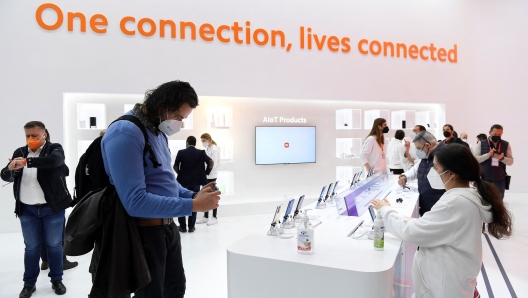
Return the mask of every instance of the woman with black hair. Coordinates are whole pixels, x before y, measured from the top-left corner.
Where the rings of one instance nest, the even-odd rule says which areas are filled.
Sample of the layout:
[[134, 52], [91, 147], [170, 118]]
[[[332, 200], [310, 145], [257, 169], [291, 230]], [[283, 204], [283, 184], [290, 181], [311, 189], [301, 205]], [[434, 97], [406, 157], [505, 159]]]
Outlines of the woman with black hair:
[[[418, 219], [404, 217], [392, 208], [386, 200], [373, 200], [372, 205], [381, 212], [387, 231], [404, 241], [413, 243], [421, 247], [415, 254], [412, 273], [415, 297], [472, 297], [482, 262], [482, 251], [481, 232], [482, 222], [488, 223], [488, 233], [498, 239], [512, 235], [512, 219], [502, 200], [498, 189], [492, 184], [481, 179], [479, 164], [467, 147], [457, 144], [441, 147], [435, 154], [433, 167], [427, 176], [432, 188], [443, 188], [447, 190], [431, 210]], [[473, 181], [475, 187], [470, 186]]]

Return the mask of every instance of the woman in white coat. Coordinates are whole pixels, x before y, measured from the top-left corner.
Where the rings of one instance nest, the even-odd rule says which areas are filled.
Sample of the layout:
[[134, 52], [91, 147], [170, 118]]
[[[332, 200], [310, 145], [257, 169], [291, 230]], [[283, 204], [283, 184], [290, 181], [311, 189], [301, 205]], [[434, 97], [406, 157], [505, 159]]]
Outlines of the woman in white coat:
[[381, 173], [387, 172], [387, 166], [386, 155], [384, 145], [384, 133], [389, 133], [389, 127], [388, 127], [385, 119], [381, 118], [378, 118], [374, 120], [373, 126], [369, 134], [365, 140], [360, 154], [359, 158], [361, 162], [365, 167], [367, 172], [372, 168], [374, 168], [374, 173], [383, 172]]
[[[426, 297], [442, 298], [473, 297], [476, 281], [482, 262], [482, 249], [481, 234], [482, 222], [488, 223], [488, 230], [491, 235], [498, 239], [512, 235], [512, 220], [502, 201], [498, 189], [493, 185], [481, 179], [479, 164], [466, 146], [455, 144], [440, 148], [435, 154], [433, 167], [427, 177], [433, 188], [447, 190], [431, 210], [418, 219], [404, 217], [392, 208], [386, 200], [373, 200], [372, 205], [381, 212], [386, 230], [402, 240], [416, 244], [419, 248], [414, 257], [412, 273], [415, 293], [413, 297], [419, 298]], [[476, 188], [471, 187], [470, 183], [474, 181]]]
[[[205, 133], [200, 136], [202, 144], [206, 151], [206, 154], [212, 159], [214, 163], [213, 168], [210, 173], [207, 177], [207, 183], [213, 182], [217, 180], [218, 170], [219, 165], [220, 167], [220, 149], [217, 144], [212, 138], [210, 134]], [[204, 213], [204, 217], [196, 222], [198, 224], [207, 224], [208, 226], [218, 224], [217, 215], [217, 207], [213, 211], [212, 217], [210, 220], [207, 212]]]

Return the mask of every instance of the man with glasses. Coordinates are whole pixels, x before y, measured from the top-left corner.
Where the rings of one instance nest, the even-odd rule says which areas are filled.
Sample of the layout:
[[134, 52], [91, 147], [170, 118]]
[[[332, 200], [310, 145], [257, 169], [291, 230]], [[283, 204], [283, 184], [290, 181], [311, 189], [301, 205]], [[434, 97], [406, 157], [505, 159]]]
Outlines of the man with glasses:
[[189, 216], [194, 212], [205, 212], [218, 207], [220, 191], [213, 192], [211, 187], [214, 183], [207, 184], [200, 192], [194, 192], [183, 187], [178, 183], [171, 165], [171, 153], [168, 147], [167, 137], [176, 134], [182, 126], [182, 122], [198, 105], [198, 95], [188, 82], [172, 81], [163, 84], [147, 92], [143, 104], [138, 104], [127, 114], [137, 117], [145, 127], [153, 156], [148, 153], [145, 159], [143, 155], [145, 144], [144, 137], [139, 127], [128, 121], [117, 121], [108, 128], [101, 141], [101, 148], [105, 170], [114, 186], [127, 213], [135, 219], [150, 274], [151, 281], [135, 293], [135, 298], [152, 297], [185, 297], [186, 281], [182, 259], [180, 235], [173, 219], [174, 217]]
[[443, 147], [444, 143], [439, 143], [433, 135], [426, 131], [421, 131], [416, 136], [413, 141], [416, 148], [416, 154], [419, 159], [412, 168], [400, 175], [398, 183], [404, 188], [408, 180], [414, 179], [418, 178], [419, 206], [419, 210], [420, 216], [429, 211], [445, 192], [445, 189], [434, 189], [430, 184], [427, 177], [433, 165], [434, 154], [437, 149]]

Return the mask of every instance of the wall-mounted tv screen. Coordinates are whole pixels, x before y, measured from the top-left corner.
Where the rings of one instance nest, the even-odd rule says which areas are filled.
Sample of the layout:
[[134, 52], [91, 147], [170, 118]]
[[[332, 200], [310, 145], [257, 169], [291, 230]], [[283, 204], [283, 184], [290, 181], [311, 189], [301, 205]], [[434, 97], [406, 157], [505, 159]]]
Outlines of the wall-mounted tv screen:
[[270, 126], [264, 127], [260, 126], [256, 128], [256, 165], [286, 164], [316, 163], [316, 126], [296, 127], [282, 127]]

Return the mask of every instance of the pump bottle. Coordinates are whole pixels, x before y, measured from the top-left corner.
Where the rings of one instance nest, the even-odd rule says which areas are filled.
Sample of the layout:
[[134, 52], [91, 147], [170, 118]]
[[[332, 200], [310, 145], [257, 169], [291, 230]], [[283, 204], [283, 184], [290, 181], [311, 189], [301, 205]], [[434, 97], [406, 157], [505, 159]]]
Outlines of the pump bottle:
[[374, 246], [374, 250], [380, 251], [384, 250], [384, 232], [385, 228], [384, 227], [384, 223], [381, 217], [380, 211], [378, 209], [376, 212], [376, 218], [374, 222], [374, 238], [373, 242]]
[[314, 228], [311, 224], [309, 220], [308, 213], [307, 215], [309, 209], [305, 209], [304, 215], [300, 224], [297, 230], [297, 252], [300, 254], [305, 254], [310, 255], [314, 253]]

